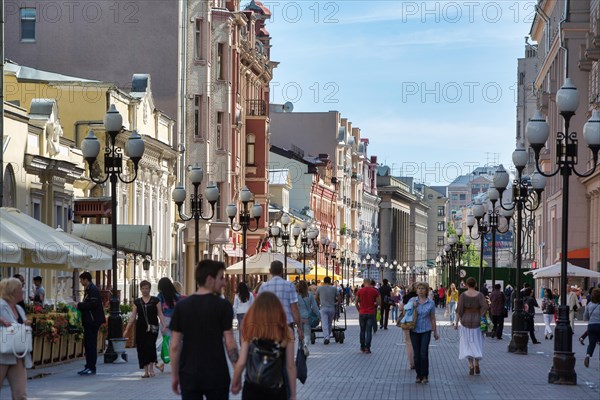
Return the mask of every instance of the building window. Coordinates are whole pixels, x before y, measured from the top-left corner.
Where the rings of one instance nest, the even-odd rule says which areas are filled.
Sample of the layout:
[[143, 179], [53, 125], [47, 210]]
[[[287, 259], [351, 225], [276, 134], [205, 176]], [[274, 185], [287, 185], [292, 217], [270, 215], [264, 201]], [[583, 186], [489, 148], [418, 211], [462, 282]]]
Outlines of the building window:
[[440, 216], [445, 216], [445, 206], [438, 206], [438, 211], [437, 215]]
[[35, 34], [36, 12], [36, 8], [20, 8], [21, 32], [21, 41], [35, 41]]
[[15, 207], [16, 205], [15, 193], [16, 189], [16, 183], [14, 171], [12, 165], [8, 164], [4, 173], [3, 184], [3, 192], [2, 207]]
[[445, 222], [443, 221], [439, 221], [438, 223], [437, 230], [440, 231], [445, 231]]
[[223, 193], [224, 184], [221, 182], [216, 183], [216, 184], [220, 194], [222, 195], [220, 197], [215, 204], [214, 219], [217, 221], [223, 221], [222, 209], [221, 204], [221, 200]]
[[466, 200], [466, 194], [460, 194], [459, 197], [460, 200], [462, 201]]
[[458, 195], [456, 194], [452, 194], [451, 196], [451, 200], [453, 201], [457, 201], [458, 199]]
[[444, 246], [444, 236], [438, 236], [437, 239], [437, 246]]
[[194, 135], [197, 139], [202, 137], [202, 100], [203, 100], [201, 95], [196, 95], [194, 98]]
[[216, 136], [216, 145], [217, 149], [222, 150], [223, 148], [222, 128], [223, 116], [223, 112], [217, 112]]
[[255, 164], [255, 142], [256, 140], [254, 135], [252, 134], [248, 134], [246, 138], [246, 165], [249, 166], [254, 166]]
[[218, 43], [217, 46], [217, 79], [220, 80], [225, 80], [225, 63], [224, 48], [224, 44], [222, 43]]
[[196, 19], [195, 23], [194, 44], [194, 50], [195, 60], [199, 60], [203, 59], [202, 48], [202, 22], [204, 22], [200, 19]]
[[41, 221], [42, 217], [41, 210], [41, 199], [37, 198], [32, 200], [32, 215], [31, 215], [35, 220], [40, 221]]

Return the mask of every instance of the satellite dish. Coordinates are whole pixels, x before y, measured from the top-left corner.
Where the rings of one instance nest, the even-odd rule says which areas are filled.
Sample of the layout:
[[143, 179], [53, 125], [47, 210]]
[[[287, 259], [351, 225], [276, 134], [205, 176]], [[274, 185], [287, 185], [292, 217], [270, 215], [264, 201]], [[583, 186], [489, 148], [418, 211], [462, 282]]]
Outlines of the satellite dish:
[[293, 103], [288, 101], [289, 102], [284, 103], [283, 106], [283, 111], [286, 112], [292, 112], [294, 107], [293, 108]]

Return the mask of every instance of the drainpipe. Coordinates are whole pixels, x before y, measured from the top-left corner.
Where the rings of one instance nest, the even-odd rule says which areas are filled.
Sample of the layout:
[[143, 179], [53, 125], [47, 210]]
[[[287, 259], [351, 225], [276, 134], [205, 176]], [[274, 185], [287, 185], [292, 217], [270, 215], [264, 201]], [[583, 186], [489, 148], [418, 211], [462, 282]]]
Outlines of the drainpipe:
[[[179, 13], [181, 17], [179, 29], [179, 51], [178, 58], [180, 67], [178, 84], [179, 98], [178, 110], [179, 120], [179, 138], [178, 143], [179, 159], [179, 163], [176, 182], [184, 184], [185, 178], [185, 153], [186, 149], [185, 144], [186, 134], [186, 110], [187, 106], [186, 93], [186, 83], [187, 51], [186, 47], [187, 43], [188, 5], [188, 0], [183, 0], [179, 3], [181, 8]], [[186, 282], [184, 278], [184, 253], [183, 251], [185, 244], [183, 239], [186, 228], [186, 224], [177, 223], [177, 228], [176, 241], [175, 245], [177, 257], [176, 279], [181, 282], [186, 287]]]
[[545, 45], [546, 54], [548, 53], [550, 46], [551, 25], [551, 21], [548, 15], [537, 5], [535, 7], [535, 11], [544, 21], [547, 27], [546, 30], [547, 31], [546, 38], [546, 47]]
[[4, 0], [0, 0], [0, 72], [0, 208], [3, 204], [3, 189], [4, 167]]
[[188, 0], [184, 0], [180, 3], [182, 8], [181, 12], [180, 41], [180, 50], [179, 59], [180, 69], [179, 92], [180, 99], [179, 110], [179, 124], [180, 128], [178, 149], [180, 153], [179, 168], [179, 182], [183, 183], [185, 179], [185, 161], [186, 117], [187, 101], [186, 97], [187, 93], [186, 82], [187, 52], [187, 41], [188, 7]]
[[565, 47], [566, 45], [564, 42], [565, 40], [562, 35], [562, 24], [565, 22], [569, 22], [569, 10], [570, 0], [565, 0], [564, 17], [559, 23], [559, 34], [560, 48], [564, 51], [565, 79], [569, 77], [568, 53], [568, 49]]

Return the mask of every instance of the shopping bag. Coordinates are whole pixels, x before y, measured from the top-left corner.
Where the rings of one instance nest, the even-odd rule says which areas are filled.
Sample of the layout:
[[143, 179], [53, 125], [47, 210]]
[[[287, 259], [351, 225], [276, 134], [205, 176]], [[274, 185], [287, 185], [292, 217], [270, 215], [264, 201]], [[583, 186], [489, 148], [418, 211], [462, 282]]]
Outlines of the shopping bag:
[[67, 310], [67, 329], [69, 333], [77, 333], [82, 331], [82, 325], [81, 312], [74, 306], [70, 304], [66, 306]]
[[170, 336], [166, 335], [163, 335], [162, 345], [161, 350], [161, 357], [162, 361], [166, 364], [170, 363], [169, 349], [170, 347]]
[[304, 350], [304, 345], [303, 341], [299, 341], [298, 348], [296, 358], [296, 366], [297, 380], [298, 378], [303, 385], [306, 381], [307, 377], [307, 373], [306, 354]]
[[378, 323], [381, 319], [381, 313], [380, 308], [378, 308], [376, 314], [376, 320]]

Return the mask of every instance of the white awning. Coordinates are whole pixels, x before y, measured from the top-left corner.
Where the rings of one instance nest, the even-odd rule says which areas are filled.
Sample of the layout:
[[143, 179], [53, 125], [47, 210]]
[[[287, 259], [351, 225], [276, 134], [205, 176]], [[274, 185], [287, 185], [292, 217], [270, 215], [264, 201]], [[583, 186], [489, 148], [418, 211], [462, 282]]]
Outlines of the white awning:
[[[147, 225], [117, 225], [117, 250], [127, 253], [152, 256], [152, 235], [151, 226]], [[109, 224], [73, 224], [72, 234], [107, 247], [112, 249], [112, 226]]]
[[7, 266], [15, 266], [69, 270], [76, 268], [91, 271], [111, 269], [112, 254], [111, 250], [102, 246], [53, 228], [31, 217], [17, 209], [2, 207], [0, 211], [0, 265]]
[[231, 257], [235, 257], [242, 258], [243, 256], [243, 251], [241, 247], [233, 248], [233, 244], [232, 246], [231, 244], [224, 247], [223, 250], [226, 254], [227, 256]]

